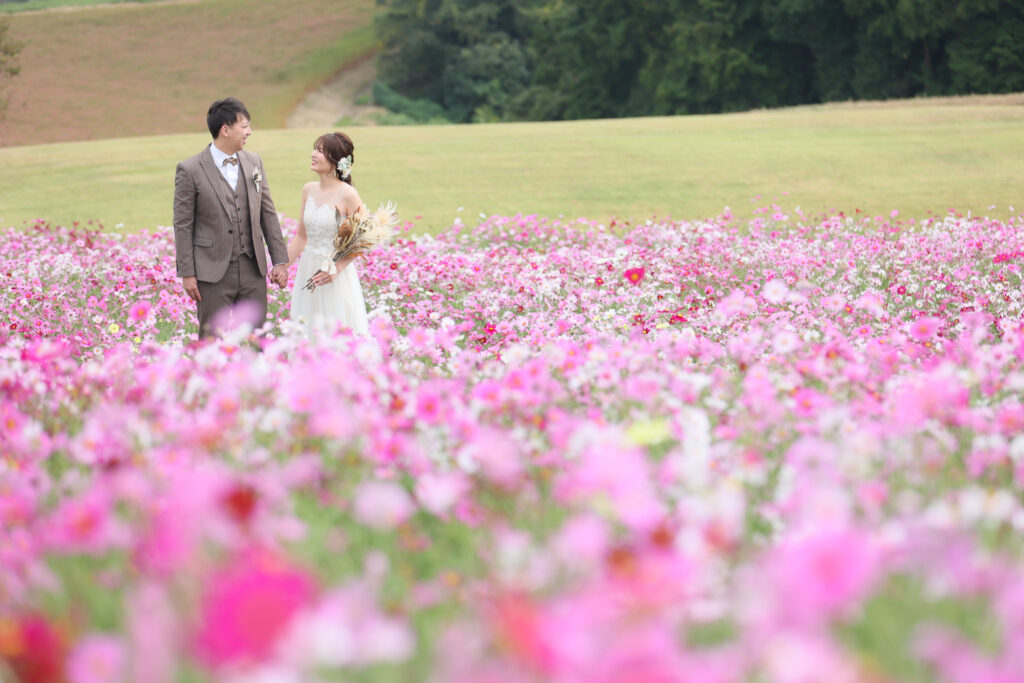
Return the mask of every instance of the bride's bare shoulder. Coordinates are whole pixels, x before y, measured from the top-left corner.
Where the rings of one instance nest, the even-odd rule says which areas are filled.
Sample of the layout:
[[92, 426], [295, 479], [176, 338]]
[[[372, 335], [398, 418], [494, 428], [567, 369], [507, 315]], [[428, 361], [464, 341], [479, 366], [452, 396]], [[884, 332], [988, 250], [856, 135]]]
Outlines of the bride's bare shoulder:
[[362, 203], [358, 193], [350, 184], [343, 183], [341, 187], [336, 190], [334, 194], [334, 203], [348, 215], [358, 210]]

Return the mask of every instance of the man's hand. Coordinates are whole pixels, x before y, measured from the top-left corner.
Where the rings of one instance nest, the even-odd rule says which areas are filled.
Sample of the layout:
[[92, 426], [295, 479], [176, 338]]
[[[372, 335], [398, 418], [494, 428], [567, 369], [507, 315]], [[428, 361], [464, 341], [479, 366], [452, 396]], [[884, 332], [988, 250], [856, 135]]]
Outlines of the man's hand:
[[288, 274], [287, 266], [283, 264], [279, 264], [274, 266], [273, 267], [270, 276], [271, 281], [278, 285], [279, 287], [283, 288], [287, 286]]
[[201, 302], [201, 295], [199, 291], [197, 278], [193, 276], [194, 277], [186, 277], [182, 278], [182, 283], [187, 295], [195, 302]]

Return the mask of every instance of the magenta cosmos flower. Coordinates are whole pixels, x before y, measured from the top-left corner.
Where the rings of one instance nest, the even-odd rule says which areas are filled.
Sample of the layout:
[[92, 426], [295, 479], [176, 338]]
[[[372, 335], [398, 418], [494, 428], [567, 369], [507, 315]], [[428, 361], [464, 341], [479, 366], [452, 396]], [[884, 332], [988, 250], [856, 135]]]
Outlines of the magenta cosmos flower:
[[272, 654], [273, 648], [292, 620], [301, 609], [311, 604], [317, 591], [314, 578], [267, 551], [256, 550], [242, 554], [229, 566], [210, 578], [201, 607], [201, 620], [196, 639], [199, 655], [209, 665], [215, 667], [231, 663], [250, 663], [264, 661]]

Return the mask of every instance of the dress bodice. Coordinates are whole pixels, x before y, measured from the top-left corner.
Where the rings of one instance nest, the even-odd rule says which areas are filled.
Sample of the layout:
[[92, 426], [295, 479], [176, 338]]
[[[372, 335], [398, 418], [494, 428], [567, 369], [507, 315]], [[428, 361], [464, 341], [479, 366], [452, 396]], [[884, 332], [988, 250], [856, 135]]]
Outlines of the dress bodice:
[[312, 197], [308, 197], [304, 208], [303, 219], [308, 239], [306, 250], [312, 255], [318, 258], [330, 256], [333, 251], [333, 240], [337, 234], [336, 209], [332, 204], [320, 205], [316, 204]]

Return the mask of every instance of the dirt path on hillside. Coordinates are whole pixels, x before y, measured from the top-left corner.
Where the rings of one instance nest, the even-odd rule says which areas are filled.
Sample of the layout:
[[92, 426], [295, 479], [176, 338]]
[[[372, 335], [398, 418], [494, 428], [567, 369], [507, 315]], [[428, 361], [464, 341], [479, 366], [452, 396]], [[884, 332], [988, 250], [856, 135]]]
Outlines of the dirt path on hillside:
[[373, 115], [385, 112], [383, 108], [365, 104], [357, 104], [356, 100], [362, 98], [369, 100], [371, 87], [376, 77], [376, 65], [374, 57], [369, 57], [346, 69], [330, 82], [307, 96], [290, 115], [286, 122], [286, 128], [315, 128], [323, 130], [333, 128], [340, 119], [346, 118], [363, 125], [373, 125], [375, 121]]
[[133, 8], [157, 5], [197, 4], [208, 0], [160, 0], [156, 2], [113, 2], [82, 5], [61, 6], [30, 10], [17, 11], [0, 15], [1, 16], [17, 16], [52, 13], [61, 13], [100, 9], [117, 8]]

